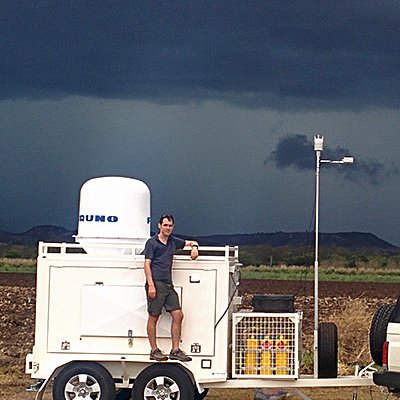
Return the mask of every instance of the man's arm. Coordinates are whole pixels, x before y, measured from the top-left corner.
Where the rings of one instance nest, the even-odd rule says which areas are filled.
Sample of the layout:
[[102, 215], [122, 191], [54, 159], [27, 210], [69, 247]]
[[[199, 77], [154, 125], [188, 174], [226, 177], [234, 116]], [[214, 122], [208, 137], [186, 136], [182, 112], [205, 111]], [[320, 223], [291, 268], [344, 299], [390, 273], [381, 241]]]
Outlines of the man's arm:
[[198, 255], [199, 255], [198, 250], [198, 248], [199, 246], [197, 241], [189, 240], [185, 240], [185, 247], [191, 247], [191, 259], [193, 260], [197, 259]]
[[144, 269], [147, 285], [148, 283], [148, 297], [152, 299], [156, 298], [156, 290], [153, 279], [152, 275], [151, 266], [151, 260], [149, 259], [145, 259], [144, 264]]

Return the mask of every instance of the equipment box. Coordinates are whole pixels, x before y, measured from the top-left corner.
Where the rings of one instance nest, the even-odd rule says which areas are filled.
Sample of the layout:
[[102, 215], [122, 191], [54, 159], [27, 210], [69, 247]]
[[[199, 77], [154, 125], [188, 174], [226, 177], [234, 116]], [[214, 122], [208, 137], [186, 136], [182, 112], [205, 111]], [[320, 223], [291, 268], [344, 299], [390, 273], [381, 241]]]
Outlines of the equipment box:
[[232, 377], [253, 378], [259, 378], [264, 377], [281, 379], [284, 378], [298, 378], [299, 368], [299, 355], [300, 331], [301, 313], [258, 313], [243, 312], [239, 313], [233, 313], [233, 349], [232, 372]]
[[254, 294], [252, 304], [255, 312], [267, 312], [294, 313], [294, 295], [266, 294]]

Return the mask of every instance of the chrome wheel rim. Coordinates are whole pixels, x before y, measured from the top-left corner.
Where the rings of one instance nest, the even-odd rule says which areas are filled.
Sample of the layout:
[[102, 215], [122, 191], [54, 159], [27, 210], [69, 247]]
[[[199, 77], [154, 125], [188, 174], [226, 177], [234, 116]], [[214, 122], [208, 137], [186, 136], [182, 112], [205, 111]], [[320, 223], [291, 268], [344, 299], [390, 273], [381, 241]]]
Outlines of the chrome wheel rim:
[[85, 374], [79, 374], [72, 377], [67, 383], [65, 387], [64, 394], [65, 400], [76, 400], [80, 399], [91, 400], [99, 400], [101, 396], [101, 390], [99, 382], [92, 376]]
[[180, 389], [178, 385], [174, 380], [169, 377], [165, 376], [159, 376], [150, 380], [145, 387], [144, 394], [144, 400], [180, 400]]

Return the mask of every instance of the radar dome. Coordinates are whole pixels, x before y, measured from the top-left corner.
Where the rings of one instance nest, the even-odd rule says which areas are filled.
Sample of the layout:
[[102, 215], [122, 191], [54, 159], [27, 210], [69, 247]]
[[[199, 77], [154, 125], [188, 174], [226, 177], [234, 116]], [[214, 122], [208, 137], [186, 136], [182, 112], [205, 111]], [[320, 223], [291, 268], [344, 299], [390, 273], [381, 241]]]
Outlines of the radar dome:
[[89, 180], [82, 185], [80, 195], [78, 230], [76, 241], [82, 244], [87, 243], [144, 244], [150, 236], [150, 190], [144, 182], [136, 179], [124, 177], [97, 177]]

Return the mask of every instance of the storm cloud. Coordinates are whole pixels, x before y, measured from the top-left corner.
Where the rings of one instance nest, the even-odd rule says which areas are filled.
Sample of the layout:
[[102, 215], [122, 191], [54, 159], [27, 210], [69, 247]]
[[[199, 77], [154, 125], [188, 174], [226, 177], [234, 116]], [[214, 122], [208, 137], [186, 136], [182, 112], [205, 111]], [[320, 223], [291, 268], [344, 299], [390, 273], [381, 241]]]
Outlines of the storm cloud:
[[151, 1], [70, 1], [66, 2], [5, 0], [1, 3], [0, 83], [2, 99], [33, 98], [56, 98], [76, 95], [110, 98], [145, 100], [163, 104], [175, 104], [214, 99], [248, 107], [268, 107], [278, 109], [362, 109], [366, 107], [397, 107], [400, 103], [399, 84], [400, 16], [398, 3], [390, 1], [346, 0], [322, 3], [315, 0], [304, 2], [261, 1], [216, 1], [212, 0], [155, 2]]
[[176, 217], [178, 233], [202, 234], [273, 231], [277, 230], [296, 231], [307, 229], [314, 202], [314, 154], [311, 140], [315, 131], [327, 139], [322, 157], [336, 159], [348, 154], [356, 157], [353, 165], [322, 166], [334, 179], [324, 179], [323, 193], [330, 193], [322, 203], [321, 229], [325, 231], [351, 230], [371, 232], [400, 245], [400, 229], [394, 215], [399, 212], [398, 158], [400, 115], [400, 7], [398, 2], [369, 0], [307, 1], [224, 0], [108, 1], [3, 0], [0, 4], [0, 119], [0, 183], [0, 228], [17, 232], [42, 224], [58, 225], [76, 229], [79, 188], [87, 180], [96, 176], [127, 176], [145, 181], [151, 190], [152, 218], [171, 211]]
[[[322, 167], [327, 168], [343, 176], [344, 178], [354, 182], [366, 181], [371, 184], [379, 184], [391, 177], [399, 175], [399, 168], [392, 163], [388, 166], [375, 159], [365, 159], [361, 157], [355, 156], [351, 150], [341, 147], [332, 148], [325, 145], [321, 155], [321, 160], [340, 160], [346, 156], [353, 156], [355, 160], [354, 164], [349, 165], [343, 164], [335, 164], [323, 163]], [[302, 134], [292, 134], [280, 139], [275, 148], [271, 153], [269, 157], [265, 160], [265, 164], [271, 162], [278, 168], [287, 168], [292, 167], [299, 170], [310, 170], [315, 169], [316, 158], [313, 145], [313, 140]]]

